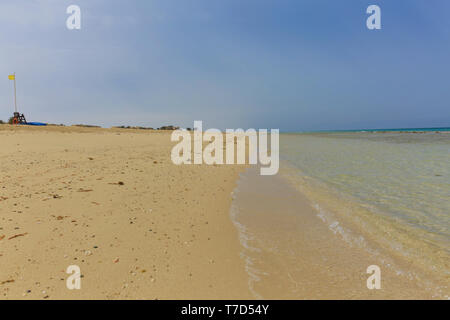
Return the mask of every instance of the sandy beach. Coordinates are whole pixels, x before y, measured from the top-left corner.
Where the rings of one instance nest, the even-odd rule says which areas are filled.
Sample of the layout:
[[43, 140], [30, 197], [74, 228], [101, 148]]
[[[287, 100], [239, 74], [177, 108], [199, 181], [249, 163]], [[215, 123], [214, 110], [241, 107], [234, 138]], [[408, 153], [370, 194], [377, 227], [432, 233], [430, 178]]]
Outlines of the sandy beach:
[[[248, 277], [240, 253], [241, 249], [237, 231], [230, 218], [231, 193], [244, 166], [175, 166], [170, 159], [170, 132], [139, 130], [68, 127], [50, 127], [37, 128], [0, 125], [0, 187], [0, 299], [222, 299], [244, 299], [253, 297], [247, 285]], [[67, 275], [66, 270], [70, 265], [80, 266], [82, 276], [81, 290], [68, 290], [66, 286]]]
[[[242, 165], [174, 165], [170, 157], [172, 146], [171, 131], [50, 126], [36, 127], [1, 125], [0, 130], [0, 299], [325, 299], [442, 299], [448, 295], [448, 277], [434, 278], [420, 272], [416, 259], [404, 260], [385, 250], [368, 235], [355, 230], [343, 230], [340, 223], [326, 219], [314, 204], [307, 185], [291, 179], [296, 173], [283, 168], [277, 176], [261, 176], [257, 167]], [[382, 290], [368, 290], [366, 283], [368, 276], [366, 270], [369, 265], [382, 266]], [[66, 285], [68, 267], [74, 265], [81, 269], [81, 290], [69, 290]], [[327, 198], [323, 203], [331, 210], [340, 204]]]

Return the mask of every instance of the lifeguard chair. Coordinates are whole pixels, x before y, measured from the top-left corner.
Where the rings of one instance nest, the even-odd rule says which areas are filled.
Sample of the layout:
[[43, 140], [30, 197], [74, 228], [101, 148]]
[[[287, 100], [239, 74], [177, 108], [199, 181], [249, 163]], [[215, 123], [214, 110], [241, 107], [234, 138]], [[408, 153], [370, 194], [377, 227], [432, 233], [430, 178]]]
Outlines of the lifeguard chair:
[[25, 118], [24, 114], [20, 114], [19, 112], [14, 112], [13, 121], [11, 122], [15, 125], [20, 124], [27, 124], [26, 118]]

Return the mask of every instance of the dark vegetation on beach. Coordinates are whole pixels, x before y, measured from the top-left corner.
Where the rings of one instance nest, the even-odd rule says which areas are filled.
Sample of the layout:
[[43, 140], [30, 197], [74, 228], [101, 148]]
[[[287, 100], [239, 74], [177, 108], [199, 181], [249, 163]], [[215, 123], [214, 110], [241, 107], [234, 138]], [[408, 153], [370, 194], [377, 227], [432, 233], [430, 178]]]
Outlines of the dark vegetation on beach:
[[[134, 126], [116, 126], [112, 128], [130, 129], [150, 130], [155, 130], [154, 128], [150, 127]], [[157, 130], [176, 130], [180, 128], [181, 127], [170, 125], [166, 126], [163, 126], [159, 128], [155, 129]]]
[[0, 124], [5, 124], [5, 123], [9, 124], [13, 124], [13, 121], [14, 117], [10, 117], [8, 120], [8, 122], [4, 122], [1, 120], [0, 119]]
[[157, 129], [160, 130], [175, 130], [179, 129], [179, 127], [171, 125], [167, 126], [163, 126]]
[[121, 125], [123, 126], [113, 126], [113, 128], [126, 129], [133, 129], [150, 130], [155, 130], [151, 127], [147, 127], [135, 126], [125, 126]]
[[6, 122], [4, 122], [4, 121], [0, 119], [0, 124], [12, 124], [13, 122], [13, 117], [10, 117], [8, 121]]
[[101, 128], [101, 126], [93, 125], [79, 124], [75, 124], [77, 125], [72, 125], [78, 127], [94, 128]]

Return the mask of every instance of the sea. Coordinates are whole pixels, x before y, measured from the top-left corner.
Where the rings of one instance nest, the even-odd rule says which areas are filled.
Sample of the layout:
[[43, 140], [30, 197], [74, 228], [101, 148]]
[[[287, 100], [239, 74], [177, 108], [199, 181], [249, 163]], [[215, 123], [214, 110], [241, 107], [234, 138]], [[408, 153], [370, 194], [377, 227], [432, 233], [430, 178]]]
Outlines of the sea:
[[[370, 252], [405, 261], [414, 266], [414, 273], [404, 268], [396, 272], [409, 274], [410, 278], [422, 278], [417, 273], [427, 274], [441, 285], [441, 297], [446, 297], [450, 266], [450, 128], [416, 128], [412, 129], [388, 129], [284, 133], [280, 135], [280, 151], [281, 169], [278, 175], [302, 194], [313, 208], [317, 216], [334, 234], [338, 234], [351, 245], [358, 244]], [[235, 194], [233, 218], [247, 238], [264, 237], [264, 233], [252, 232], [251, 219], [245, 218], [245, 209], [240, 210], [239, 193]], [[253, 247], [268, 241], [253, 241]], [[264, 274], [265, 270], [255, 270], [253, 274]], [[244, 175], [243, 179], [248, 182], [249, 177]], [[274, 192], [268, 192], [268, 196], [273, 196]], [[272, 212], [282, 216], [283, 212]], [[260, 251], [265, 248], [252, 248]], [[258, 218], [253, 214], [253, 220]]]

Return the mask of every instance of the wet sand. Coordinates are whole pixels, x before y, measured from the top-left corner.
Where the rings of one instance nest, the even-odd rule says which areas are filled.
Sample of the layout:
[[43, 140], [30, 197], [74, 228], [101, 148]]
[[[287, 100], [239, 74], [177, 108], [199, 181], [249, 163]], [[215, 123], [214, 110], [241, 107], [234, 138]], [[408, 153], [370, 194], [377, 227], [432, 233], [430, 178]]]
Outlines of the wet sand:
[[[236, 225], [240, 231], [240, 236], [243, 247], [242, 254], [247, 263], [246, 267], [250, 277], [249, 286], [256, 297], [267, 299], [443, 299], [432, 288], [425, 285], [423, 279], [413, 278], [409, 272], [412, 266], [382, 254], [374, 254], [360, 244], [359, 234], [353, 242], [343, 233], [338, 232], [338, 225], [322, 220], [320, 213], [309, 200], [282, 175], [269, 177], [261, 177], [254, 167], [241, 175], [233, 203], [233, 214]], [[370, 275], [365, 272], [370, 265], [378, 265], [381, 270], [381, 290], [368, 290], [366, 281]], [[397, 270], [407, 271], [401, 273]]]
[[[247, 286], [247, 277], [243, 260], [239, 257], [240, 245], [237, 232], [230, 219], [231, 194], [243, 166], [174, 166], [170, 159], [170, 132], [135, 130], [68, 127], [14, 127], [0, 124], [0, 299], [218, 299], [244, 299], [253, 297]], [[81, 267], [81, 290], [68, 290], [66, 286], [66, 268], [72, 264]]]

